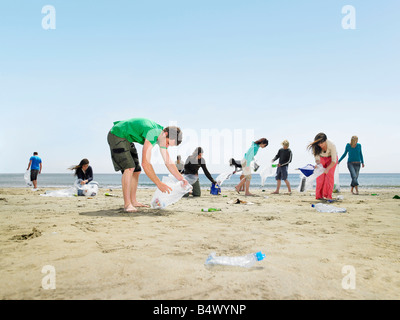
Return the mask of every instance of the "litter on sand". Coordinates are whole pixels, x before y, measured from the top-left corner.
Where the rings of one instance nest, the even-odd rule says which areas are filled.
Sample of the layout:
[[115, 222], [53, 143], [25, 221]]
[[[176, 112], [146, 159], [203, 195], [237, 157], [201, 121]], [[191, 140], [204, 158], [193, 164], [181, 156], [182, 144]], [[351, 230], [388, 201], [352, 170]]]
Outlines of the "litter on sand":
[[249, 204], [247, 205], [255, 204], [251, 202], [238, 199], [234, 200], [232, 200], [226, 203], [229, 204]]

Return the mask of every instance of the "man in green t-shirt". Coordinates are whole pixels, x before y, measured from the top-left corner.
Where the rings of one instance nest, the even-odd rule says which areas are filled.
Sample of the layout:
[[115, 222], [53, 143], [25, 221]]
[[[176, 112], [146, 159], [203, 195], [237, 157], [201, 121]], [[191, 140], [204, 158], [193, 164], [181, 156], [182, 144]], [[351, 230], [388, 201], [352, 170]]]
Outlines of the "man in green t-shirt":
[[142, 165], [146, 174], [156, 185], [162, 192], [170, 192], [172, 189], [158, 178], [151, 163], [151, 152], [153, 147], [157, 144], [159, 145], [161, 154], [167, 168], [176, 179], [184, 182], [184, 186], [188, 183], [179, 172], [171, 159], [167, 150], [168, 146], [176, 146], [180, 144], [182, 140], [182, 133], [179, 127], [171, 126], [165, 128], [151, 120], [143, 118], [134, 118], [124, 121], [116, 121], [108, 134], [108, 142], [110, 147], [112, 159], [115, 171], [122, 171], [122, 188], [124, 199], [124, 210], [128, 212], [134, 212], [138, 210], [134, 207], [146, 206], [136, 200], [136, 195], [139, 177], [141, 170], [137, 151], [134, 142], [143, 145], [142, 158]]

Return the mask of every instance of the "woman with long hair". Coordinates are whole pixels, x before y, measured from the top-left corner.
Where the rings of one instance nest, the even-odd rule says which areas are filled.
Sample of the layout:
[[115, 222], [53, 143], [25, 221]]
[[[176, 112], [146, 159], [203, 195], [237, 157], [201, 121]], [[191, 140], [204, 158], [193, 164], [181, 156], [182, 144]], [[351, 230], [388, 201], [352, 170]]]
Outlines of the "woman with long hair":
[[89, 166], [89, 160], [85, 158], [83, 159], [82, 159], [78, 165], [72, 166], [68, 169], [75, 171], [74, 175], [77, 176], [78, 182], [82, 185], [86, 184], [93, 180], [93, 171], [91, 166]]
[[[364, 167], [364, 162], [361, 145], [358, 142], [358, 136], [352, 136], [351, 141], [346, 146], [345, 151], [339, 160], [339, 163], [345, 158], [348, 153], [348, 159], [347, 166], [351, 176], [352, 181], [351, 182], [351, 193], [358, 195], [358, 184], [359, 186], [358, 180], [359, 172], [362, 164], [363, 169]], [[354, 187], [357, 192], [354, 193]]]
[[329, 140], [327, 138], [326, 134], [322, 133], [318, 133], [315, 137], [313, 142], [309, 144], [308, 149], [312, 151], [317, 165], [321, 164], [325, 170], [321, 175], [317, 177], [316, 182], [316, 199], [328, 199], [328, 200], [332, 199], [332, 194], [334, 186], [334, 175], [338, 159], [337, 158], [337, 153], [335, 145]]

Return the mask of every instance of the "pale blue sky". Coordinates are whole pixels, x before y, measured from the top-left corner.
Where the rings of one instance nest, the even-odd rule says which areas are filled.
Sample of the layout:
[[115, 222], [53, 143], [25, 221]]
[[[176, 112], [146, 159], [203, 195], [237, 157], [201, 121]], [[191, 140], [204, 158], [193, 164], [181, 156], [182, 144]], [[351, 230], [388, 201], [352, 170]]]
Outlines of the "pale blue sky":
[[[0, 148], [1, 152], [0, 173], [24, 172], [33, 151], [38, 151], [44, 162], [43, 172], [62, 172], [85, 157], [89, 159], [95, 173], [114, 173], [106, 138], [113, 121], [145, 116], [165, 126], [173, 122], [183, 129], [186, 139], [180, 148], [170, 148], [171, 155], [181, 154], [184, 159], [199, 145], [203, 146], [210, 171], [216, 174], [227, 170], [229, 157], [241, 158], [253, 139], [266, 137], [271, 144], [257, 154], [260, 163], [268, 163], [276, 153], [283, 139], [289, 139], [294, 156], [290, 171], [314, 161], [306, 146], [318, 132], [325, 132], [336, 145], [340, 156], [352, 135], [358, 135], [363, 148], [366, 165], [362, 172], [399, 172], [400, 152], [395, 142], [399, 141], [400, 97], [400, 36], [400, 1], [338, 0], [320, 1], [244, 0], [118, 1], [11, 1], [0, 2]], [[56, 29], [47, 31], [42, 28], [42, 8], [51, 4], [56, 10]], [[342, 8], [350, 4], [356, 9], [356, 30], [342, 29]], [[154, 157], [156, 173], [166, 172], [155, 149]], [[348, 172], [344, 163], [340, 172]]]

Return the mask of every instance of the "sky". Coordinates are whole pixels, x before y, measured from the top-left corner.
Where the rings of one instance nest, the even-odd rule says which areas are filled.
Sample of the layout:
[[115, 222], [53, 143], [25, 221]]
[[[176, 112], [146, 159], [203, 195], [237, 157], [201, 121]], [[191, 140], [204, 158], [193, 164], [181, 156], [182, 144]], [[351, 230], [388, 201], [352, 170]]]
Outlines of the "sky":
[[[260, 166], [269, 164], [286, 138], [294, 155], [288, 172], [315, 161], [307, 146], [319, 132], [324, 132], [335, 145], [340, 157], [352, 135], [357, 135], [362, 146], [365, 164], [364, 173], [400, 173], [400, 152], [395, 142], [400, 141], [399, 121], [400, 117], [400, 2], [396, 0], [373, 1], [369, 0], [290, 0], [163, 0], [71, 1], [3, 0], [0, 4], [0, 173], [18, 173], [26, 170], [30, 157], [36, 150], [43, 161], [43, 173], [66, 173], [68, 167], [79, 163], [82, 158], [88, 158], [95, 173], [114, 173], [106, 136], [115, 121], [145, 116], [163, 126], [178, 125], [183, 131], [184, 141], [180, 146], [168, 148], [172, 158], [180, 154], [184, 161], [197, 146], [202, 146], [209, 171], [214, 174], [229, 171], [228, 159], [233, 158], [240, 160], [253, 141], [263, 137], [269, 140], [268, 147], [259, 151], [256, 158]], [[151, 157], [156, 173], [167, 173], [156, 146]], [[339, 172], [347, 172], [345, 159]]]

